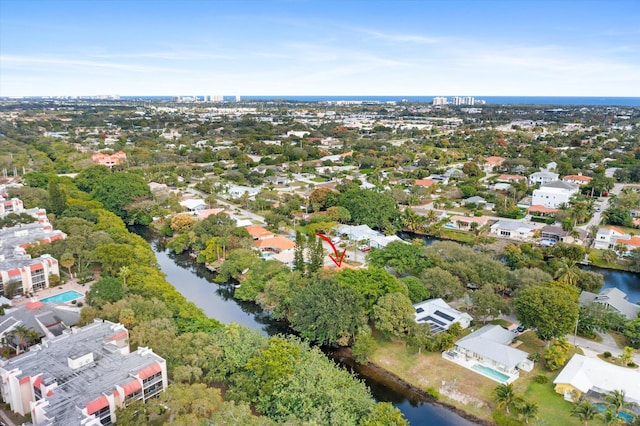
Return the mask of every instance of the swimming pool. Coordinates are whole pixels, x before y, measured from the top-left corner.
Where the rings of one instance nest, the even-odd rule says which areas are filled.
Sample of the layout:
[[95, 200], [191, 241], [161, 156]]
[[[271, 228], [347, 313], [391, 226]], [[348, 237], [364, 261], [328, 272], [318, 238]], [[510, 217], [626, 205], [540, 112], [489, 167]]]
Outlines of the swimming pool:
[[73, 290], [70, 290], [65, 292], [41, 299], [39, 300], [44, 303], [65, 303], [85, 296], [83, 294]]
[[[618, 412], [618, 417], [627, 423], [631, 423], [634, 417], [634, 416], [631, 415], [625, 412]], [[599, 403], [594, 405], [598, 410], [598, 411], [602, 412], [606, 410], [606, 408], [605, 404], [601, 404]]]
[[490, 378], [501, 383], [507, 383], [510, 378], [511, 377], [507, 375], [493, 369], [480, 364], [475, 364], [471, 368], [477, 372]]

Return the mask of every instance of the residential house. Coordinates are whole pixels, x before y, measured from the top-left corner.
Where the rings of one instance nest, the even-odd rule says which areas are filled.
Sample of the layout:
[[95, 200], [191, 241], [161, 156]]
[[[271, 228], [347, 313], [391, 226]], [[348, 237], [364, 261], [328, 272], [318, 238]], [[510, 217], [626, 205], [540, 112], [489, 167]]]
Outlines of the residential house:
[[204, 200], [197, 198], [189, 198], [191, 197], [180, 200], [179, 204], [187, 209], [189, 213], [197, 214], [198, 212], [207, 208], [207, 204]]
[[543, 183], [540, 188], [533, 191], [531, 205], [541, 205], [552, 208], [557, 208], [564, 204], [568, 204], [570, 198], [579, 193], [579, 187], [576, 183], [557, 181]]
[[116, 409], [124, 407], [136, 401], [144, 402], [159, 395], [168, 385], [166, 362], [149, 348], [139, 347], [134, 353], [129, 350], [129, 333], [123, 325], [97, 319], [93, 323], [83, 327], [64, 331], [58, 336], [43, 338], [41, 344], [32, 346], [29, 351], [12, 358], [0, 360], [0, 389], [2, 397], [12, 411], [22, 416], [30, 414], [32, 423], [36, 425], [94, 426], [109, 425], [116, 421]]
[[512, 183], [525, 182], [528, 180], [525, 176], [510, 174], [501, 174], [501, 175], [497, 177], [497, 181], [502, 182]]
[[544, 240], [552, 240], [556, 242], [561, 242], [569, 244], [574, 244], [583, 245], [587, 238], [587, 232], [579, 228], [575, 228], [574, 231], [577, 232], [577, 235], [572, 235], [572, 232], [563, 230], [562, 227], [553, 225], [548, 225], [541, 228], [540, 238]]
[[369, 240], [374, 237], [381, 236], [381, 233], [372, 229], [366, 225], [357, 225], [359, 226], [347, 225], [341, 224], [335, 228], [336, 235], [347, 237], [350, 241], [354, 241], [358, 242], [362, 241]]
[[629, 250], [636, 244], [638, 244], [638, 237], [634, 237], [617, 227], [609, 225], [599, 229], [594, 240], [593, 246], [597, 249], [608, 249], [612, 250], [617, 249], [619, 245], [623, 248], [627, 243]]
[[444, 227], [449, 228], [456, 229], [466, 231], [471, 230], [471, 224], [476, 222], [478, 229], [484, 226], [488, 223], [490, 219], [482, 216], [478, 217], [472, 216], [468, 216], [454, 215], [449, 218], [449, 222]]
[[416, 179], [414, 183], [414, 185], [428, 188], [437, 184], [438, 182], [434, 180], [430, 179]]
[[500, 220], [491, 226], [491, 233], [499, 237], [513, 239], [521, 241], [526, 241], [533, 238], [534, 230], [534, 226], [517, 221], [509, 220]]
[[579, 298], [580, 304], [584, 305], [590, 303], [599, 303], [611, 309], [624, 316], [629, 320], [637, 318], [640, 311], [640, 305], [629, 302], [627, 294], [617, 288], [607, 288], [596, 294], [586, 291], [582, 291]]
[[541, 171], [533, 173], [529, 177], [529, 184], [532, 185], [541, 184], [556, 181], [559, 179], [559, 174], [548, 171]]
[[483, 198], [479, 196], [474, 196], [462, 200], [462, 203], [465, 205], [471, 204], [475, 204], [476, 206], [481, 207], [487, 204], [487, 201]]
[[444, 174], [432, 174], [427, 177], [427, 180], [431, 180], [444, 185], [448, 185], [450, 181], [450, 177], [448, 175]]
[[484, 172], [490, 172], [494, 171], [502, 166], [506, 159], [502, 157], [492, 156], [488, 157], [487, 157], [481, 167]]
[[[476, 372], [501, 382], [511, 382], [519, 377], [519, 370], [532, 371], [534, 362], [528, 359], [528, 353], [510, 346], [516, 334], [497, 325], [487, 325], [455, 342], [453, 350], [444, 352], [443, 357], [471, 369]], [[498, 379], [495, 373], [503, 373], [504, 378]]]
[[126, 154], [121, 151], [113, 154], [98, 153], [92, 154], [92, 159], [94, 163], [100, 165], [104, 165], [111, 168], [115, 165], [121, 164], [122, 162], [126, 162], [127, 158]]
[[554, 216], [559, 210], [559, 209], [537, 204], [538, 205], [531, 205], [528, 209], [529, 214], [533, 215], [534, 216]]
[[640, 371], [618, 366], [596, 358], [589, 358], [579, 354], [575, 354], [558, 375], [554, 381], [556, 393], [562, 394], [567, 401], [578, 401], [582, 397], [588, 395], [596, 398], [613, 391], [623, 391], [625, 395], [625, 400], [630, 403], [640, 404]]
[[254, 240], [254, 246], [263, 253], [280, 253], [294, 250], [296, 243], [290, 239], [280, 235], [270, 238]]
[[580, 173], [576, 175], [567, 175], [562, 178], [562, 181], [573, 183], [579, 185], [585, 185], [591, 182], [592, 178], [587, 176], [584, 176]]
[[396, 235], [387, 236], [381, 235], [375, 235], [370, 237], [369, 238], [368, 245], [372, 248], [383, 248], [392, 242], [396, 242], [397, 241], [407, 243]]
[[429, 324], [432, 333], [439, 333], [448, 330], [450, 326], [458, 322], [463, 329], [467, 329], [473, 319], [468, 313], [459, 311], [453, 308], [440, 298], [436, 299], [431, 299], [420, 302], [413, 305], [415, 310], [415, 320], [417, 324], [424, 323]]
[[252, 225], [245, 228], [254, 240], [263, 240], [275, 237], [274, 233], [261, 226], [257, 225]]

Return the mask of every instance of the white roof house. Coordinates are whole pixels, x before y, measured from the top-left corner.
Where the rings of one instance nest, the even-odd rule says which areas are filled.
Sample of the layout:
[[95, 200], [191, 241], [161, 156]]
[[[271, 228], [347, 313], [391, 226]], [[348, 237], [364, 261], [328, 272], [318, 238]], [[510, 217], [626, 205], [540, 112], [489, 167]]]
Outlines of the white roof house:
[[617, 288], [608, 288], [603, 290], [598, 294], [583, 291], [580, 295], [579, 299], [581, 304], [596, 303], [602, 304], [625, 316], [629, 320], [637, 318], [640, 311], [640, 305], [634, 304], [628, 301], [627, 294]]
[[532, 185], [545, 183], [559, 180], [559, 174], [547, 171], [542, 171], [533, 173], [529, 177], [529, 183]]
[[187, 200], [180, 201], [180, 205], [186, 208], [190, 211], [193, 212], [197, 212], [195, 211], [206, 209], [207, 206], [204, 200], [200, 199], [185, 199]]
[[467, 357], [476, 359], [489, 366], [508, 373], [517, 375], [519, 369], [530, 371], [533, 367], [533, 362], [528, 359], [528, 353], [510, 346], [509, 345], [516, 335], [498, 325], [486, 325], [480, 329], [462, 338], [455, 343], [455, 350], [467, 356]]
[[535, 227], [531, 225], [517, 221], [511, 220], [500, 220], [491, 226], [491, 233], [500, 237], [519, 240], [527, 240], [533, 237], [533, 234]]
[[448, 330], [451, 325], [455, 323], [459, 323], [463, 329], [468, 328], [473, 318], [468, 313], [462, 312], [450, 307], [443, 299], [438, 298], [423, 301], [413, 305], [415, 309], [415, 321], [418, 323], [426, 323], [430, 325], [432, 333], [439, 333]]
[[571, 197], [579, 192], [579, 185], [571, 182], [560, 181], [544, 182], [540, 188], [533, 191], [531, 205], [542, 205], [551, 208], [557, 208], [564, 204], [568, 203]]
[[571, 400], [575, 397], [579, 398], [581, 393], [593, 392], [599, 394], [607, 393], [616, 390], [623, 390], [627, 401], [640, 404], [640, 371], [617, 366], [596, 358], [588, 358], [576, 353], [552, 383], [556, 384], [555, 391], [564, 395], [566, 399]]
[[372, 229], [366, 225], [361, 225], [355, 226], [342, 224], [336, 227], [335, 230], [338, 235], [345, 235], [349, 240], [354, 241], [359, 241], [368, 240], [382, 235], [381, 233]]

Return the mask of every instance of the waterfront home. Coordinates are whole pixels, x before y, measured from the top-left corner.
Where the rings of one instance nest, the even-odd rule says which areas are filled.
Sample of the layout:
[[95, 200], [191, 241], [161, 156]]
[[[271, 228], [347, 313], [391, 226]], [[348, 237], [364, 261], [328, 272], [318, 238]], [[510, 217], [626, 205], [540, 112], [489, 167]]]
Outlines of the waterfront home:
[[581, 305], [585, 305], [591, 303], [599, 303], [620, 314], [625, 316], [627, 320], [631, 320], [637, 318], [640, 311], [640, 305], [629, 302], [627, 294], [617, 288], [607, 288], [597, 294], [585, 291], [581, 292], [579, 299]]
[[606, 226], [599, 229], [594, 240], [593, 246], [597, 249], [605, 249], [615, 250], [621, 256], [627, 255], [633, 250], [640, 248], [640, 236], [633, 236], [614, 226]]
[[621, 391], [625, 392], [625, 400], [629, 403], [640, 404], [640, 372], [608, 363], [597, 358], [588, 358], [579, 354], [575, 354], [563, 369], [553, 382], [555, 386], [555, 391], [563, 396], [567, 401], [577, 401], [585, 395], [598, 399], [608, 392]]
[[470, 216], [466, 216], [454, 215], [449, 218], [449, 222], [444, 227], [467, 231], [471, 229], [471, 223], [477, 223], [478, 229], [484, 226], [488, 223], [490, 219], [486, 217], [481, 216], [481, 217]]
[[497, 325], [486, 325], [478, 330], [456, 341], [453, 349], [443, 353], [443, 357], [500, 383], [511, 383], [519, 377], [519, 370], [531, 371], [535, 363], [528, 359], [528, 353], [510, 346], [517, 334], [507, 330]]
[[254, 240], [254, 247], [255, 247], [262, 252], [280, 253], [288, 251], [293, 251], [296, 245], [296, 243], [290, 239], [280, 235], [270, 238], [259, 240]]
[[473, 319], [468, 313], [459, 311], [453, 308], [440, 298], [435, 299], [431, 299], [420, 302], [413, 305], [415, 312], [415, 320], [417, 324], [424, 323], [429, 324], [432, 333], [439, 333], [447, 330], [455, 323], [459, 323], [463, 329], [467, 329]]
[[246, 227], [247, 232], [251, 235], [254, 240], [263, 240], [275, 237], [274, 233], [261, 226], [257, 225], [252, 225]]
[[491, 234], [495, 235], [502, 238], [515, 239], [515, 240], [524, 241], [530, 240], [533, 236], [534, 232], [534, 226], [519, 221], [511, 220], [500, 220], [491, 226]]

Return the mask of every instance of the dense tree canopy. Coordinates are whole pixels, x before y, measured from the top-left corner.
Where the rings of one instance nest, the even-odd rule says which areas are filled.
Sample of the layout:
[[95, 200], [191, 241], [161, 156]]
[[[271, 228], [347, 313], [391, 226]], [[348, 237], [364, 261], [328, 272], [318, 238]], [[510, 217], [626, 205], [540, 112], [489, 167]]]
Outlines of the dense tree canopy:
[[572, 332], [578, 318], [578, 303], [575, 292], [558, 286], [536, 286], [524, 289], [515, 300], [515, 310], [518, 319], [524, 327], [535, 329], [540, 339], [547, 340], [563, 336]]
[[103, 178], [99, 185], [95, 186], [93, 192], [95, 199], [103, 203], [106, 208], [119, 216], [126, 221], [129, 217], [126, 207], [133, 203], [136, 199], [147, 197], [151, 195], [149, 187], [142, 177], [136, 174], [124, 172], [115, 172]]

